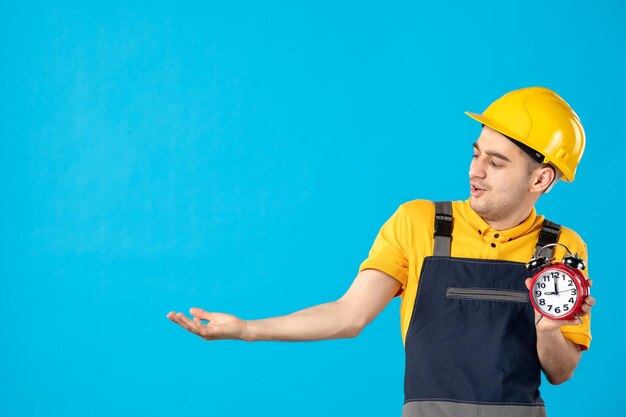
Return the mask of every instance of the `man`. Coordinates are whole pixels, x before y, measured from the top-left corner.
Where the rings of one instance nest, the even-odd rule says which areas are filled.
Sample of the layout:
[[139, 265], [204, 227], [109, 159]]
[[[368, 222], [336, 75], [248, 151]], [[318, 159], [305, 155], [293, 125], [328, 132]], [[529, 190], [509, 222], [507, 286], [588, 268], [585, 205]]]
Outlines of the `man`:
[[[470, 167], [470, 197], [466, 202], [439, 203], [417, 200], [403, 204], [382, 227], [366, 260], [349, 290], [337, 301], [312, 307], [289, 315], [261, 320], [244, 321], [230, 315], [191, 308], [192, 321], [181, 313], [169, 312], [168, 318], [204, 339], [281, 340], [314, 340], [354, 337], [379, 314], [394, 296], [402, 295], [401, 324], [406, 356], [404, 416], [545, 416], [545, 409], [538, 390], [541, 369], [552, 384], [559, 384], [569, 379], [590, 342], [589, 313], [595, 301], [590, 296], [585, 299], [582, 320], [550, 320], [535, 313], [528, 301], [527, 290], [530, 279], [524, 265], [542, 244], [558, 241], [586, 260], [586, 245], [574, 231], [546, 221], [535, 213], [534, 203], [559, 180], [572, 181], [584, 149], [584, 132], [577, 116], [562, 98], [546, 88], [532, 87], [511, 92], [492, 103], [483, 114], [466, 113], [484, 125], [474, 147], [474, 155]], [[559, 247], [553, 254], [559, 261], [565, 252]]]

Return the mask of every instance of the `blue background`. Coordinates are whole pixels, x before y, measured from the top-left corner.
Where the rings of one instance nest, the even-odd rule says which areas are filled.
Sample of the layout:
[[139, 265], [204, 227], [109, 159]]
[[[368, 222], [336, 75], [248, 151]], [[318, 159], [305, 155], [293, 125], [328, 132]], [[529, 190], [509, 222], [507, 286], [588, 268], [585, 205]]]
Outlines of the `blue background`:
[[0, 69], [1, 281], [0, 416], [332, 415], [399, 416], [402, 403], [403, 361], [397, 299], [356, 339], [307, 343], [204, 342], [165, 319], [169, 310], [186, 311], [191, 305], [253, 319], [283, 314], [340, 297], [350, 284], [381, 225], [402, 202], [414, 199], [467, 199], [470, 156], [481, 127], [462, 112], [478, 111], [509, 90], [539, 84], [556, 90], [576, 109], [586, 128], [588, 144], [574, 184], [560, 184], [537, 205], [541, 213], [576, 230], [588, 242], [595, 297], [592, 349], [585, 353], [573, 380], [556, 388], [544, 383], [543, 392], [551, 416], [626, 415], [620, 387], [625, 372], [623, 334], [612, 331], [621, 319], [621, 275], [614, 262], [625, 260], [616, 237], [626, 226], [618, 208], [623, 195], [626, 9], [621, 1], [530, 1], [505, 2], [268, 2], [3, 2], [0, 18], [1, 65]]

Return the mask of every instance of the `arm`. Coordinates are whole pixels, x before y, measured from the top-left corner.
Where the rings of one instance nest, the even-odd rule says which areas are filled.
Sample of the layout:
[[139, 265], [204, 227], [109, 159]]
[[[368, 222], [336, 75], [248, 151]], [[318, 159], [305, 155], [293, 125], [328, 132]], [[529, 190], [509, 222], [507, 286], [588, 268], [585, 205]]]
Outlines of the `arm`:
[[[581, 356], [581, 350], [579, 346], [564, 337], [560, 331], [561, 326], [570, 325], [578, 325], [579, 323], [577, 319], [567, 320], [551, 320], [544, 317], [535, 312], [536, 331], [537, 337], [537, 350], [542, 369], [547, 378], [550, 383], [555, 385], [563, 383], [572, 377], [575, 369], [577, 366]], [[595, 302], [594, 297], [588, 296], [585, 301], [582, 307], [583, 315], [589, 314]], [[526, 282], [528, 288], [531, 281], [529, 278]]]
[[580, 347], [564, 337], [560, 330], [560, 326], [565, 324], [544, 318], [537, 325], [537, 350], [542, 369], [547, 378], [550, 383], [555, 385], [563, 383], [572, 377], [580, 359], [581, 353]]
[[[193, 321], [181, 313], [170, 312], [167, 317], [191, 332], [207, 340], [228, 339], [238, 339], [250, 341], [267, 340], [304, 341], [356, 337], [366, 325], [370, 323], [384, 308], [400, 289], [400, 283], [385, 273], [370, 268], [359, 273], [349, 289], [339, 300], [311, 307], [288, 315], [260, 320], [241, 320], [234, 316], [220, 313], [211, 313], [195, 308], [190, 309]], [[208, 320], [209, 324], [204, 324], [201, 320]]]

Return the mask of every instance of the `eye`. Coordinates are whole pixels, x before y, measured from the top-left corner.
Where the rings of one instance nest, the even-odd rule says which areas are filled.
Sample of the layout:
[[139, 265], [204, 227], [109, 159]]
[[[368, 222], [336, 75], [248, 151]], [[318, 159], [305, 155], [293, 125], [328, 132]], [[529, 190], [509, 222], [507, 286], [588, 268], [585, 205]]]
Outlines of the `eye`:
[[499, 168], [502, 166], [498, 164], [497, 164], [492, 160], [491, 159], [490, 164], [495, 168]]

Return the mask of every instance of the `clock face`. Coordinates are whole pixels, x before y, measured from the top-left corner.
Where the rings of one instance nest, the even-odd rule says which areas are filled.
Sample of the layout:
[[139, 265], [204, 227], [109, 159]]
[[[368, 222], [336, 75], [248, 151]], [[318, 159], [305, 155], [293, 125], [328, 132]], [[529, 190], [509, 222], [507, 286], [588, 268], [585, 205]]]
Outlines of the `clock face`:
[[531, 289], [534, 305], [545, 315], [553, 317], [558, 317], [570, 314], [575, 306], [580, 295], [574, 280], [570, 275], [563, 271], [548, 268], [541, 273], [534, 282]]

